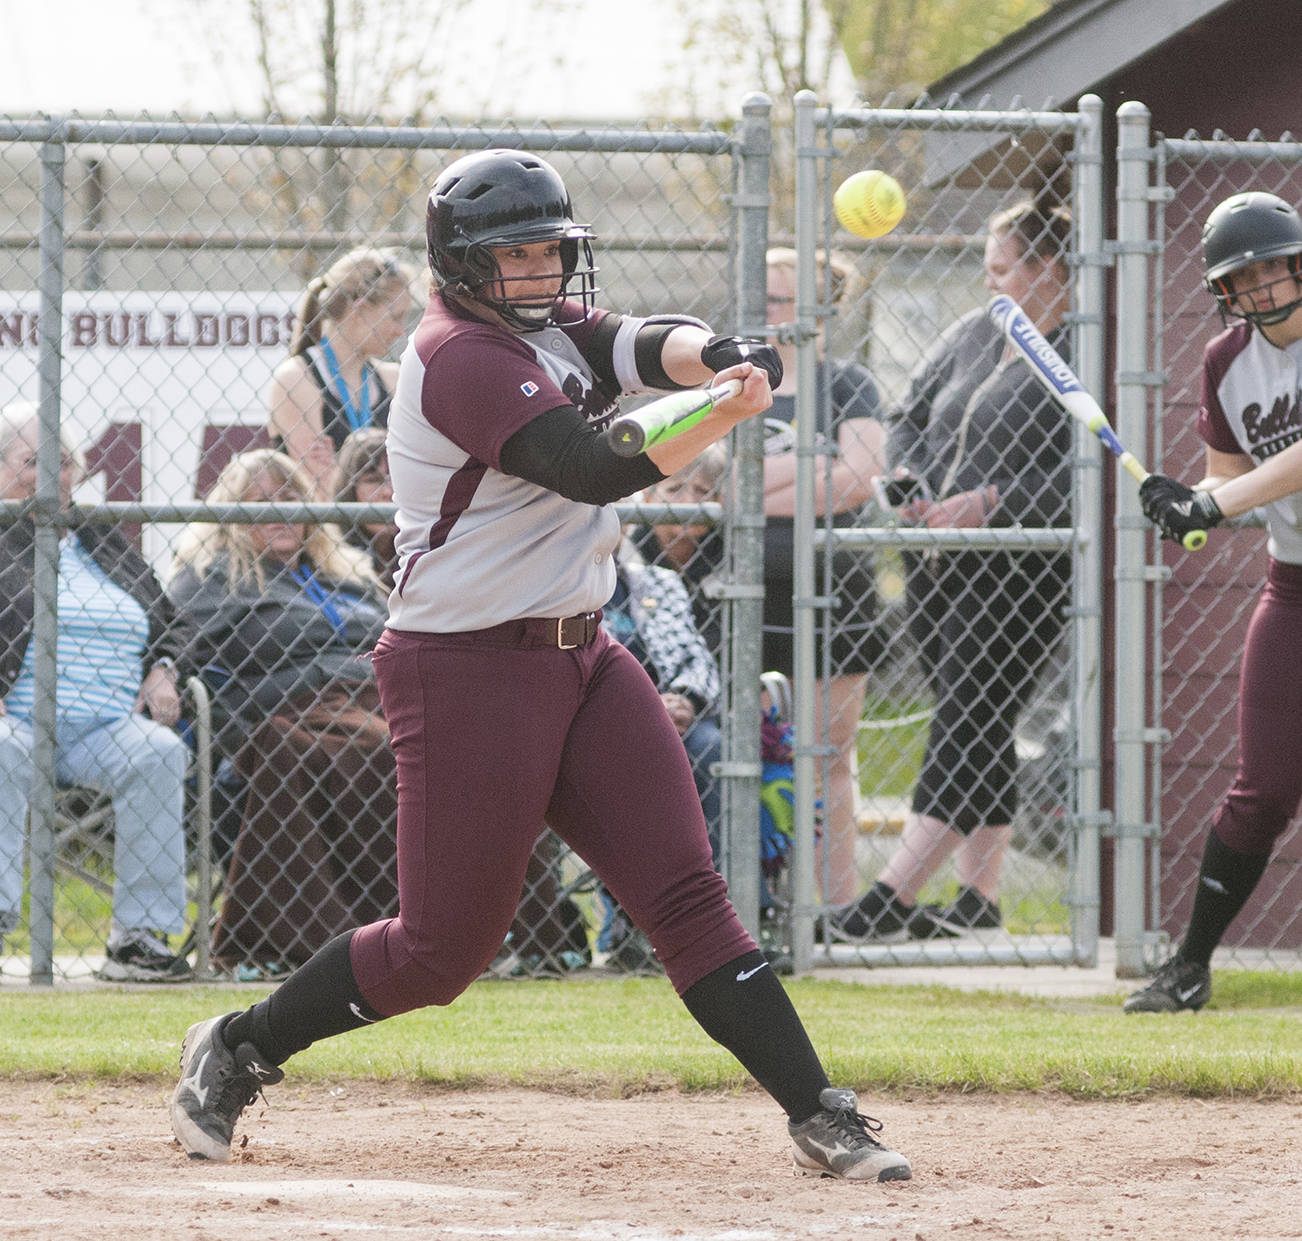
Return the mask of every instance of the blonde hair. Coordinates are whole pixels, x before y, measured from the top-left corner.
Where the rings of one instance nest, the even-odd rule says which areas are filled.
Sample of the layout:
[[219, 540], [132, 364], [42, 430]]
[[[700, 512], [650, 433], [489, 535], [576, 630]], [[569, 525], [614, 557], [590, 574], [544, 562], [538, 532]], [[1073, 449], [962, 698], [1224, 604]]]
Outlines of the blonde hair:
[[299, 356], [321, 341], [323, 323], [338, 322], [351, 306], [360, 302], [382, 302], [397, 295], [399, 289], [405, 289], [415, 302], [416, 269], [401, 260], [396, 251], [359, 247], [345, 254], [309, 284], [296, 311], [294, 332], [290, 344], [290, 356]]
[[717, 495], [721, 493], [729, 467], [729, 453], [721, 441], [708, 445], [694, 460], [669, 477], [683, 480], [700, 479], [708, 486], [710, 495]]
[[[201, 577], [219, 556], [228, 556], [231, 588], [254, 583], [260, 592], [266, 585], [266, 571], [249, 538], [250, 524], [195, 522], [185, 527], [179, 535], [171, 569], [172, 578], [188, 567]], [[270, 449], [259, 449], [237, 454], [229, 460], [205, 498], [208, 504], [233, 504], [249, 500], [257, 480], [267, 475], [276, 481], [275, 492], [284, 494], [283, 503], [316, 501], [314, 479], [286, 454]], [[337, 524], [307, 524], [303, 549], [313, 568], [334, 579], [370, 588], [378, 584], [368, 557], [347, 544]]]
[[1065, 264], [1071, 241], [1072, 214], [1067, 205], [1047, 205], [1041, 198], [1020, 201], [995, 213], [991, 218], [988, 226], [990, 233], [997, 237], [1012, 236], [1016, 238], [1023, 256], [1035, 256], [1042, 264], [1059, 263]]
[[[847, 256], [834, 251], [820, 249], [815, 252], [815, 267], [818, 284], [818, 296], [822, 296], [825, 281], [830, 277], [830, 301], [834, 304], [840, 301], [855, 270], [854, 262]], [[794, 272], [797, 268], [797, 250], [789, 247], [772, 247], [766, 253], [766, 267], [786, 269]]]
[[[0, 409], [0, 459], [7, 457], [13, 446], [28, 426], [39, 423], [39, 406], [35, 401], [17, 400]], [[59, 431], [61, 455], [75, 462], [77, 478], [81, 478], [85, 472], [85, 455], [69, 438], [68, 428], [61, 423]]]

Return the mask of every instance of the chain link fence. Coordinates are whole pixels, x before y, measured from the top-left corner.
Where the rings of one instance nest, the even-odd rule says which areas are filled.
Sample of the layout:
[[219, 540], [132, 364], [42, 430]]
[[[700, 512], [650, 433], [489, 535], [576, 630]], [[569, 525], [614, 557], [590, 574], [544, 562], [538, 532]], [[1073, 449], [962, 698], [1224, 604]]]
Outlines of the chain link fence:
[[[102, 121], [0, 121], [0, 195], [10, 220], [0, 239], [4, 427], [0, 615], [0, 925], [3, 978], [45, 983], [84, 976], [277, 978], [343, 927], [393, 911], [392, 782], [382, 720], [368, 686], [322, 674], [321, 651], [365, 650], [384, 615], [384, 463], [359, 448], [359, 470], [266, 472], [276, 435], [310, 466], [271, 407], [308, 285], [360, 249], [381, 265], [360, 299], [396, 325], [375, 359], [375, 401], [424, 296], [424, 200], [434, 175], [461, 152], [499, 144], [533, 149], [555, 163], [598, 242], [600, 304], [635, 313], [674, 311], [782, 343], [798, 382], [780, 395], [767, 425], [742, 427], [722, 452], [622, 508], [627, 606], [607, 619], [644, 644], [645, 598], [685, 619], [663, 692], [695, 687], [697, 719], [685, 736], [718, 858], [743, 917], [779, 964], [1092, 963], [1098, 950], [1103, 836], [1115, 834], [1118, 963], [1136, 973], [1186, 916], [1202, 833], [1233, 772], [1236, 651], [1264, 558], [1257, 529], [1219, 536], [1198, 561], [1166, 552], [1167, 582], [1152, 592], [1153, 541], [1126, 486], [1117, 489], [1113, 550], [1108, 459], [1092, 438], [1020, 391], [1023, 426], [961, 418], [930, 458], [912, 455], [907, 432], [956, 326], [984, 321], [988, 222], [1028, 198], [1071, 209], [1070, 229], [1043, 245], [1069, 275], [1060, 344], [1089, 390], [1104, 392], [1105, 271], [1118, 273], [1117, 420], [1124, 441], [1143, 445], [1159, 399], [1166, 415], [1147, 459], [1192, 479], [1202, 454], [1192, 428], [1201, 345], [1217, 327], [1199, 283], [1198, 228], [1213, 203], [1250, 183], [1298, 201], [1294, 145], [1138, 138], [1119, 160], [1118, 243], [1107, 242], [1098, 101], [1071, 113], [821, 109], [809, 95], [796, 100], [795, 169], [769, 167], [772, 133], [762, 96], [715, 131], [260, 126]], [[592, 964], [641, 973], [659, 966], [580, 860], [544, 831], [495, 976], [567, 975]], [[948, 768], [963, 775], [952, 812], [974, 839], [1006, 826], [976, 863], [947, 858], [923, 876], [918, 903], [947, 909], [984, 865], [998, 872], [999, 924], [957, 935], [914, 928], [841, 936], [836, 919], [896, 865], [918, 787]], [[886, 237], [863, 242], [836, 228], [832, 191], [851, 171], [887, 169], [909, 196], [904, 221]], [[1231, 943], [1282, 949], [1296, 940], [1295, 857], [1287, 842]], [[872, 475], [909, 464], [940, 501], [994, 484], [975, 525], [909, 518], [874, 491]], [[311, 544], [315, 587], [241, 578], [238, 561], [256, 539], [287, 528]], [[929, 646], [954, 615], [971, 641], [958, 656], [995, 699], [986, 718], [957, 707]], [[252, 634], [236, 622], [262, 602], [279, 622]], [[1104, 612], [1105, 552], [1115, 552], [1115, 610]], [[1115, 682], [1102, 669], [1107, 625], [1114, 626]], [[795, 500], [762, 499], [786, 470]], [[1112, 762], [1114, 810], [1106, 812], [1103, 773]]]
[[[1, 239], [5, 538], [0, 626], [6, 712], [1, 719], [0, 928], [5, 978], [167, 980], [187, 975], [264, 979], [281, 976], [346, 927], [396, 911], [393, 767], [375, 691], [352, 657], [372, 643], [385, 616], [383, 540], [392, 519], [382, 448], [333, 445], [324, 469], [285, 411], [285, 369], [305, 292], [345, 288], [334, 345], [371, 358], [366, 397], [378, 409], [392, 385], [393, 361], [426, 296], [424, 202], [435, 175], [462, 152], [496, 145], [528, 148], [552, 160], [600, 242], [600, 304], [628, 313], [682, 312], [735, 332], [748, 236], [763, 236], [766, 204], [745, 185], [768, 183], [768, 141], [755, 143], [756, 172], [742, 169], [754, 123], [767, 127], [767, 104], [724, 132], [479, 127], [426, 129], [224, 125], [81, 120], [0, 123], [0, 190], [10, 222]], [[756, 830], [727, 831], [723, 816], [746, 804], [753, 819], [758, 785], [758, 667], [738, 690], [731, 679], [737, 514], [749, 502], [744, 482], [720, 505], [716, 486], [676, 507], [627, 505], [629, 564], [696, 617], [702, 717], [687, 738], [718, 840], [754, 840]], [[621, 927], [582, 865], [545, 833], [497, 973], [568, 972]], [[708, 543], [715, 590], [686, 592], [695, 552], [665, 560], [656, 538], [670, 522]], [[312, 575], [266, 572], [266, 548], [294, 542]], [[324, 384], [314, 402], [292, 392], [321, 439]], [[762, 290], [762, 245], [754, 251], [752, 287]], [[361, 402], [360, 374], [338, 361]], [[320, 352], [310, 358], [338, 392]]]

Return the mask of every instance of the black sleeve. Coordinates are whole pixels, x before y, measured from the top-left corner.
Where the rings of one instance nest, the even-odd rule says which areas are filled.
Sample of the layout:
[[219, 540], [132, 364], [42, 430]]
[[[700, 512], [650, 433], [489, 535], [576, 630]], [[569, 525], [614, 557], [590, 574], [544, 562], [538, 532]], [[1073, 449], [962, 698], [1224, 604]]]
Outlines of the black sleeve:
[[568, 404], [551, 410], [530, 421], [507, 439], [498, 454], [503, 471], [552, 490], [568, 499], [589, 504], [606, 504], [618, 501], [662, 480], [665, 476], [644, 453], [624, 458], [613, 452], [602, 434], [589, 425], [578, 408]]

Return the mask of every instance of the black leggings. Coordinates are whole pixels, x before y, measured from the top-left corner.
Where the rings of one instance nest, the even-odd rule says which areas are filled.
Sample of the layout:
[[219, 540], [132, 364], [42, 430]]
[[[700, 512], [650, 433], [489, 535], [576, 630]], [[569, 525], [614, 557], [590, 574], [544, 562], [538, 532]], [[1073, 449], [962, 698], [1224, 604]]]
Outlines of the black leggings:
[[1063, 628], [1070, 581], [1070, 558], [1062, 555], [963, 552], [913, 561], [909, 577], [910, 625], [935, 700], [926, 753], [913, 798], [912, 811], [941, 820], [965, 836], [980, 826], [1010, 824], [1017, 809], [1015, 730], [1020, 715]]

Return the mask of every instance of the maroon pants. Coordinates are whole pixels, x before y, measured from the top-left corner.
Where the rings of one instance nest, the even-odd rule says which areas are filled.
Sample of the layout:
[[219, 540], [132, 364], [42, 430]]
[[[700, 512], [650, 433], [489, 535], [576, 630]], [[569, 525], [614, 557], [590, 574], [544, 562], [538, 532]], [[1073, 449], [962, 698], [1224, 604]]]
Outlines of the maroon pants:
[[755, 948], [729, 903], [724, 882], [714, 869], [700, 802], [685, 751], [651, 681], [632, 654], [601, 632], [589, 647], [573, 649], [475, 635], [399, 633], [389, 630], [375, 649], [374, 666], [397, 763], [399, 914], [361, 928], [352, 939], [351, 960], [358, 984], [369, 1005], [387, 1017], [429, 1004], [449, 1004], [491, 962], [513, 921], [531, 852], [544, 822], [595, 871], [654, 947], [679, 994], [718, 967]]
[[1250, 620], [1241, 666], [1238, 714], [1240, 740], [1236, 779], [1215, 817], [1215, 831], [1224, 844], [1245, 854], [1268, 855], [1296, 812], [1302, 790], [1302, 567], [1270, 560], [1267, 584]]

